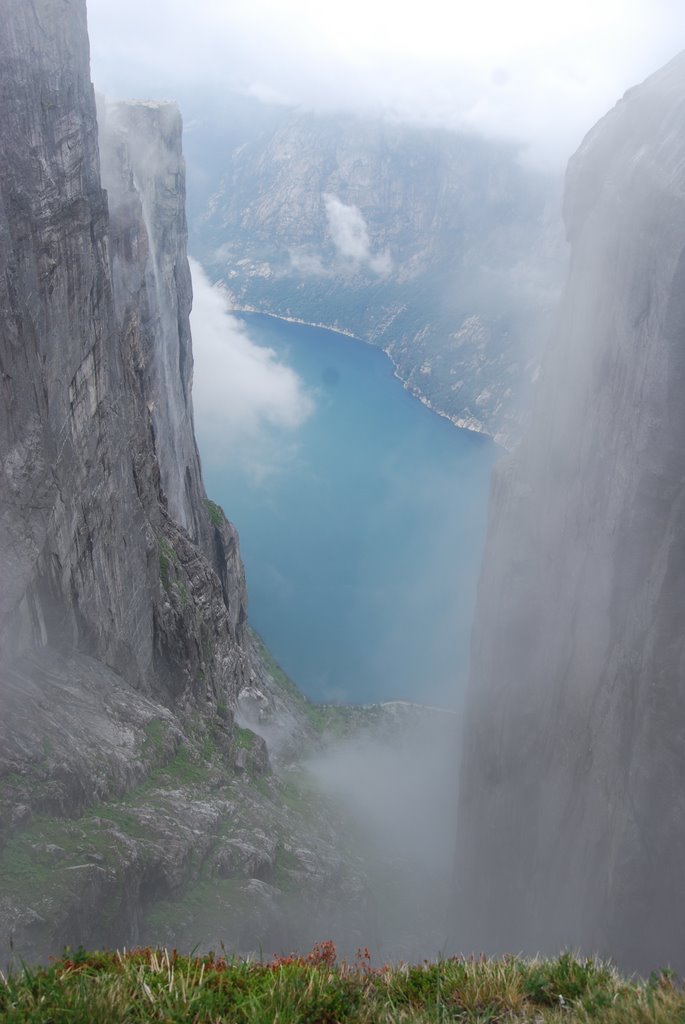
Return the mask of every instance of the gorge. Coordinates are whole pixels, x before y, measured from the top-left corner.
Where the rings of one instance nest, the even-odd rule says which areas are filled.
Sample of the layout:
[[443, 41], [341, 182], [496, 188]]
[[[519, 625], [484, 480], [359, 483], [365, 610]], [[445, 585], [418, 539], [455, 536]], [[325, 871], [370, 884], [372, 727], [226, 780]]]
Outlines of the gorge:
[[[205, 491], [194, 433], [189, 266], [180, 114], [173, 103], [96, 103], [90, 79], [85, 0], [0, 0], [0, 307], [3, 317], [0, 356], [0, 963], [45, 960], [65, 945], [130, 945], [140, 942], [288, 951], [333, 933], [344, 951], [369, 944], [381, 958], [414, 959], [451, 952], [553, 952], [570, 945], [646, 973], [668, 962], [680, 969], [685, 926], [679, 872], [683, 838], [683, 480], [685, 59], [682, 55], [628, 95], [590, 133], [569, 166], [564, 212], [572, 251], [568, 278], [523, 441], [494, 471], [462, 746], [460, 715], [400, 702], [362, 707], [312, 704], [301, 694], [247, 623], [247, 588], [235, 529]], [[360, 238], [361, 197], [343, 191], [338, 169], [314, 193], [330, 224], [354, 218], [357, 259], [381, 279], [399, 239]], [[496, 395], [488, 431], [509, 443], [522, 421], [501, 419]], [[344, 277], [342, 293], [378, 301], [376, 290]], [[258, 304], [246, 295], [269, 277], [249, 272], [242, 281], [244, 305]], [[304, 150], [313, 128], [302, 123], [293, 134]], [[546, 225], [535, 219], [533, 234], [543, 248]], [[224, 191], [220, 219], [236, 215]], [[274, 135], [260, 157], [272, 167]], [[469, 259], [480, 249], [476, 224]]]
[[[427, 745], [442, 766], [438, 776], [449, 781], [456, 750], [454, 717], [404, 704], [366, 708], [322, 708], [310, 704], [280, 670], [246, 622], [247, 596], [236, 531], [204, 491], [193, 430], [189, 315], [191, 296], [186, 240], [180, 116], [172, 103], [101, 104], [98, 118], [89, 73], [85, 2], [1, 0], [0, 87], [4, 131], [0, 162], [0, 301], [3, 319], [0, 526], [2, 581], [0, 596], [0, 962], [45, 960], [65, 944], [129, 945], [143, 941], [210, 946], [225, 942], [238, 952], [310, 944], [332, 928], [345, 948], [375, 938], [384, 954], [415, 956], [436, 943], [432, 907], [441, 905], [449, 867], [441, 790], [420, 805], [422, 835], [441, 834], [433, 867], [420, 886], [424, 910], [418, 918], [407, 877], [416, 877], [422, 849], [391, 850], [371, 819], [366, 826], [345, 807], [360, 767], [371, 776], [390, 813], [385, 826], [407, 831], [406, 815], [390, 794], [397, 783], [397, 752], [414, 785], [422, 785], [421, 762]], [[337, 759], [334, 777], [317, 788], [307, 767], [332, 745]], [[371, 895], [373, 871], [384, 877], [383, 892]]]
[[250, 618], [278, 660], [312, 700], [359, 702], [400, 699], [450, 707], [460, 706], [467, 674], [469, 636], [484, 534], [490, 467], [501, 451], [487, 437], [455, 428], [420, 404], [394, 379], [389, 361], [377, 349], [337, 334], [253, 314], [242, 319], [251, 340], [275, 352], [281, 364], [296, 372], [310, 402], [306, 418], [295, 427], [265, 424], [255, 432], [239, 431], [218, 417], [204, 424], [204, 375], [215, 375], [219, 364], [213, 350], [206, 366], [202, 331], [192, 326], [196, 356], [197, 433], [208, 490], [230, 512], [239, 532], [250, 588]]
[[254, 310], [343, 331], [384, 349], [404, 387], [457, 425], [487, 434], [506, 447], [516, 445], [565, 267], [566, 252], [558, 214], [560, 186], [558, 174], [525, 165], [516, 147], [477, 136], [354, 115], [314, 113], [234, 100], [224, 125], [219, 112], [209, 125], [199, 115], [186, 138], [197, 182], [190, 191], [192, 251], [225, 290], [237, 309]]

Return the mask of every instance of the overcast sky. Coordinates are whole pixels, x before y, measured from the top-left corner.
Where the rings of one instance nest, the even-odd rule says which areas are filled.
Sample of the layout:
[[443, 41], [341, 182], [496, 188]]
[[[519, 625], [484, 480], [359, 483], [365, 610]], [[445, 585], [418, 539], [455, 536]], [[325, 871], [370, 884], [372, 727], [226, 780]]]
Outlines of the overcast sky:
[[114, 96], [181, 98], [191, 89], [240, 90], [265, 99], [342, 109], [385, 110], [400, 116], [451, 126], [470, 126], [490, 135], [514, 138], [529, 146], [535, 159], [563, 163], [588, 128], [626, 91], [685, 47], [685, 3], [681, 0], [577, 0], [564, 4], [549, 0], [333, 0], [88, 0], [94, 80], [98, 88]]

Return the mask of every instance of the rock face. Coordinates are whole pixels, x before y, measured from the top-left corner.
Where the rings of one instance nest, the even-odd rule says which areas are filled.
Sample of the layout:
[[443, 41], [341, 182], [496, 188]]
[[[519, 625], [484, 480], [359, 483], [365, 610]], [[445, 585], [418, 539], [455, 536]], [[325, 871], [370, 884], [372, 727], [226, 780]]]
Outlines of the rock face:
[[[167, 168], [145, 180], [145, 203], [131, 204], [128, 228], [122, 227], [120, 196], [114, 198], [113, 229], [100, 179], [96, 112], [89, 72], [84, 8], [54, 1], [30, 6], [5, 0], [2, 90], [4, 126], [1, 237], [3, 336], [1, 452], [3, 475], [0, 547], [3, 563], [0, 627], [4, 655], [37, 646], [72, 647], [98, 657], [134, 685], [176, 699], [183, 691], [230, 700], [237, 683], [224, 670], [239, 645], [245, 600], [234, 532], [225, 524], [213, 525], [205, 504], [192, 428], [188, 315], [190, 292], [182, 218], [174, 231], [164, 230], [184, 200], [178, 156], [170, 189]], [[181, 577], [189, 595], [187, 619], [200, 615], [223, 639], [207, 660], [195, 651], [194, 628], [173, 605], [170, 574]], [[180, 122], [172, 113], [165, 135], [180, 147]], [[213, 561], [201, 568], [191, 541], [199, 540]], [[170, 278], [180, 285], [176, 302], [169, 308]], [[174, 383], [167, 386], [164, 375], [171, 360], [176, 362]], [[229, 573], [238, 583], [219, 586]], [[234, 607], [224, 604], [231, 589]]]
[[521, 450], [501, 463], [493, 482], [489, 528], [473, 643], [473, 664], [460, 799], [456, 933], [461, 949], [556, 951], [563, 945], [610, 955], [622, 965], [647, 971], [668, 962], [683, 968], [685, 908], [679, 856], [685, 845], [685, 635], [681, 626], [685, 598], [685, 404], [685, 56], [681, 56], [627, 95], [588, 135], [567, 169], [565, 215], [572, 252], [569, 278], [546, 359], [534, 417]]
[[[322, 750], [322, 735], [337, 718], [312, 707], [278, 668], [246, 623], [245, 583], [235, 530], [204, 492], [192, 426], [189, 274], [185, 248], [184, 185], [180, 116], [170, 104], [123, 104], [101, 110], [101, 176], [95, 101], [89, 78], [85, 0], [0, 0], [0, 105], [4, 135], [0, 155], [0, 581], [0, 970], [12, 959], [44, 960], [64, 947], [169, 943], [187, 948], [225, 945], [236, 952], [305, 948], [336, 926], [349, 953], [365, 942], [377, 917], [364, 874], [370, 870], [344, 839], [354, 829], [295, 756]], [[394, 854], [372, 870], [397, 878]], [[386, 718], [386, 712], [360, 710], [358, 720]]]
[[[121, 882], [133, 862], [143, 878], [153, 862], [135, 853], [135, 838], [129, 837], [130, 859], [110, 864], [108, 885], [67, 886], [60, 913], [38, 912], [22, 894], [15, 842], [35, 828], [36, 815], [78, 817], [94, 806], [136, 789], [153, 770], [211, 738], [228, 778], [239, 760], [258, 769], [266, 760], [248, 757], [232, 737], [232, 716], [241, 686], [250, 679], [244, 576], [235, 531], [204, 493], [192, 426], [189, 312], [192, 292], [185, 248], [184, 188], [180, 116], [169, 105], [133, 105], [112, 110], [103, 144], [110, 195], [102, 188], [95, 100], [90, 80], [85, 0], [1, 0], [0, 79], [3, 137], [0, 159], [0, 306], [2, 318], [0, 433], [0, 809], [0, 918], [3, 944], [14, 932], [19, 950], [32, 954], [31, 917], [39, 920], [43, 953], [53, 941], [77, 941], [86, 903], [93, 923], [113, 883], [122, 897], [110, 921], [109, 939], [133, 934], [131, 908], [140, 901]], [[24, 863], [39, 902], [41, 876], [47, 889], [62, 884], [29, 859]], [[174, 885], [189, 878], [190, 845], [178, 857]], [[169, 889], [169, 878], [149, 887], [149, 898]]]
[[179, 110], [171, 103], [140, 102], [115, 104], [101, 103], [98, 112], [102, 181], [108, 192], [115, 304], [122, 333], [139, 332], [144, 338], [144, 388], [156, 453], [170, 514], [196, 540], [201, 536], [207, 516], [201, 514], [204, 495], [200, 488], [200, 471], [194, 438], [190, 394], [192, 375], [192, 356], [188, 320], [193, 297], [186, 255], [185, 172], [182, 150], [182, 124]]
[[[459, 425], [490, 434], [504, 444], [519, 437], [521, 402], [532, 379], [558, 294], [564, 255], [558, 216], [557, 183], [520, 165], [517, 153], [507, 147], [469, 137], [346, 116], [284, 115], [274, 124], [264, 112], [264, 130], [228, 140], [220, 157], [218, 139], [204, 140], [205, 176], [215, 181], [215, 191], [193, 225], [193, 250], [226, 286], [236, 305], [329, 326], [383, 347], [408, 389]], [[214, 151], [214, 164], [207, 167], [207, 151]]]

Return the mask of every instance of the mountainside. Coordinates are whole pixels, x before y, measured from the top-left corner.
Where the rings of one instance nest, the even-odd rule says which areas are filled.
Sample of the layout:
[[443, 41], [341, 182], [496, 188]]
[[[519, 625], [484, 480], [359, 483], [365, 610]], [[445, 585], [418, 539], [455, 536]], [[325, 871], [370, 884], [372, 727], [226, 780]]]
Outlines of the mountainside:
[[[89, 74], [85, 0], [0, 0], [0, 95], [4, 134], [0, 151], [0, 383], [0, 970], [13, 959], [45, 960], [66, 945], [125, 946], [146, 942], [270, 952], [310, 944], [335, 929], [343, 948], [389, 940], [402, 955], [424, 948], [433, 923], [428, 909], [443, 892], [448, 865], [435, 861], [422, 886], [424, 914], [414, 914], [415, 887], [407, 885], [424, 853], [381, 846], [375, 812], [364, 821], [350, 804], [361, 770], [395, 790], [398, 758], [407, 776], [405, 793], [420, 776], [424, 747], [454, 759], [454, 716], [411, 706], [341, 709], [312, 706], [280, 671], [247, 625], [245, 584], [236, 531], [205, 494], [194, 437], [191, 399], [190, 280], [186, 255], [185, 189], [180, 113], [169, 103], [100, 104], [99, 123]], [[383, 798], [390, 826], [407, 832], [406, 808]], [[449, 824], [436, 796], [420, 806], [437, 830]], [[325, 754], [335, 757], [335, 780], [324, 778]]]
[[[1, 83], [4, 140], [0, 157], [0, 304], [3, 315], [0, 550], [3, 583], [0, 601], [2, 712], [0, 719], [0, 790], [3, 887], [0, 902], [3, 943], [15, 935], [17, 948], [32, 949], [31, 927], [42, 917], [13, 890], [12, 841], [46, 815], [78, 817], [88, 808], [129, 792], [185, 747], [190, 722], [199, 734], [220, 722], [228, 765], [233, 757], [232, 714], [241, 684], [250, 678], [248, 638], [244, 631], [246, 595], [235, 530], [205, 499], [192, 427], [189, 336], [190, 280], [185, 250], [180, 117], [169, 107], [132, 108], [124, 114], [135, 127], [144, 116], [147, 146], [158, 155], [158, 167], [137, 169], [135, 153], [120, 141], [104, 146], [120, 164], [119, 188], [108, 196], [101, 186], [95, 101], [89, 75], [85, 2], [2, 0]], [[78, 917], [92, 916], [85, 934], [94, 934], [97, 906], [122, 880], [87, 857], [69, 902], [41, 927], [41, 949], [74, 934]], [[110, 907], [111, 934], [130, 932], [137, 878], [154, 868], [138, 864], [130, 870], [129, 904]], [[23, 871], [35, 874], [35, 906], [41, 903], [39, 878], [60, 887], [25, 858]], [[164, 358], [175, 362], [172, 384], [167, 378]]]
[[205, 172], [199, 183], [205, 198], [212, 180], [215, 190], [192, 222], [192, 250], [226, 287], [236, 306], [329, 326], [385, 348], [407, 388], [459, 425], [488, 433], [506, 445], [518, 439], [524, 404], [557, 295], [564, 255], [558, 216], [557, 182], [521, 166], [513, 149], [477, 138], [353, 117], [287, 112], [274, 121], [264, 113], [264, 128], [223, 139], [220, 127], [210, 144], [202, 135]]
[[565, 215], [572, 252], [568, 281], [544, 365], [536, 409], [521, 449], [496, 469], [473, 643], [473, 663], [460, 794], [457, 923], [458, 941], [472, 950], [557, 951], [562, 945], [610, 955], [622, 965], [646, 971], [667, 963], [683, 968], [685, 913], [680, 857], [685, 841], [684, 681], [685, 524], [685, 54], [626, 95], [588, 135], [567, 169]]
[[[253, 782], [269, 772], [264, 740], [232, 723], [241, 687], [269, 677], [245, 628], [246, 594], [236, 532], [205, 496], [194, 439], [189, 389], [192, 363], [188, 325], [191, 291], [185, 248], [184, 189], [180, 118], [173, 106], [152, 104], [117, 107], [108, 114], [101, 139], [110, 201], [101, 184], [95, 102], [89, 76], [85, 2], [2, 0], [1, 89], [4, 139], [0, 156], [0, 304], [3, 316], [0, 523], [1, 590], [0, 843], [0, 942], [27, 956], [45, 956], [65, 942], [135, 942], [148, 904], [177, 894], [203, 871], [246, 880], [256, 871], [239, 840], [245, 815], [255, 817]], [[277, 844], [253, 839], [253, 860], [273, 865]], [[326, 851], [312, 858], [317, 879], [325, 876]]]

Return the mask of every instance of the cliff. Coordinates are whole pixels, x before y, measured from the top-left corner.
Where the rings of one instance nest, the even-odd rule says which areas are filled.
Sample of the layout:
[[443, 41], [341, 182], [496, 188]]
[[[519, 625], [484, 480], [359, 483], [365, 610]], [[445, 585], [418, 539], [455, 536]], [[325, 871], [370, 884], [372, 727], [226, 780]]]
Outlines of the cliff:
[[[3, 71], [2, 235], [3, 395], [1, 434], [3, 478], [0, 548], [4, 564], [0, 622], [3, 656], [49, 647], [74, 649], [95, 656], [143, 691], [156, 691], [170, 701], [190, 695], [231, 701], [236, 684], [221, 664], [237, 656], [245, 597], [241, 581], [234, 596], [239, 606], [227, 609], [219, 580], [237, 542], [231, 528], [221, 523], [214, 564], [206, 566], [204, 603], [212, 608], [201, 627], [224, 636], [204, 667], [204, 683], [198, 682], [202, 658], [196, 649], [198, 599], [181, 615], [160, 576], [160, 551], [178, 548], [179, 577], [193, 574], [187, 563], [193, 539], [208, 544], [215, 530], [206, 507], [193, 435], [189, 393], [188, 320], [190, 289], [183, 230], [157, 237], [141, 203], [123, 229], [117, 205], [111, 221], [106, 193], [101, 187], [96, 112], [88, 65], [88, 47], [83, 4], [68, 12], [59, 1], [30, 7], [8, 1], [4, 4]], [[169, 309], [161, 293], [171, 278], [179, 284], [178, 303]], [[166, 359], [177, 361], [175, 387], [163, 380]], [[180, 121], [176, 115], [175, 147], [180, 148]], [[160, 430], [169, 428], [160, 446]]]
[[564, 214], [572, 250], [569, 276], [546, 357], [534, 417], [520, 451], [500, 464], [493, 481], [486, 552], [479, 591], [459, 809], [458, 898], [453, 922], [461, 949], [548, 952], [566, 946], [609, 955], [622, 965], [647, 971], [669, 962], [682, 968], [685, 922], [680, 856], [685, 840], [685, 783], [683, 694], [685, 646], [681, 615], [685, 602], [685, 445], [685, 56], [681, 56], [627, 95], [589, 134], [568, 166]]
[[[438, 863], [418, 887], [408, 885], [424, 853], [385, 842], [386, 819], [354, 804], [356, 793], [383, 786], [377, 802], [403, 836], [409, 831], [405, 807], [395, 799], [398, 761], [416, 789], [426, 746], [451, 764], [454, 716], [411, 706], [341, 709], [310, 706], [247, 627], [245, 582], [235, 530], [205, 494], [193, 432], [192, 357], [188, 320], [192, 294], [186, 256], [185, 187], [179, 112], [168, 103], [100, 104], [99, 125], [89, 71], [84, 0], [0, 0], [0, 95], [4, 134], [0, 160], [0, 387], [0, 970], [11, 960], [42, 961], [69, 945], [130, 947], [142, 942], [253, 952], [305, 948], [333, 931], [348, 954], [375, 935], [379, 945], [417, 956], [431, 933]], [[333, 784], [303, 762], [342, 742], [353, 746], [337, 749]], [[423, 820], [444, 828], [443, 810], [423, 797]]]
[[513, 148], [469, 136], [344, 115], [317, 115], [288, 111], [275, 121], [268, 108], [253, 115], [260, 128], [200, 137], [203, 149], [194, 155], [214, 191], [191, 223], [194, 249], [227, 288], [238, 308], [250, 308], [332, 327], [384, 348], [408, 389], [457, 424], [489, 434], [507, 445], [520, 437], [522, 411], [558, 295], [565, 255], [558, 218], [558, 182], [521, 165]]
[[[28, 958], [45, 957], [65, 943], [131, 943], [140, 939], [147, 911], [156, 901], [174, 898], [202, 877], [230, 878], [235, 903], [243, 883], [272, 878], [278, 853], [300, 863], [290, 851], [302, 818], [292, 814], [272, 839], [267, 823], [285, 814], [262, 738], [233, 724], [241, 688], [274, 685], [246, 629], [246, 592], [236, 533], [219, 508], [206, 500], [193, 432], [190, 392], [192, 365], [188, 319], [192, 293], [187, 259], [180, 115], [170, 104], [131, 104], [103, 111], [102, 178], [95, 98], [90, 80], [85, 0], [1, 0], [0, 81], [3, 139], [0, 155], [0, 308], [2, 312], [0, 440], [0, 961], [10, 948]], [[341, 871], [325, 826], [307, 834], [318, 851], [301, 870], [303, 880]], [[274, 904], [279, 892], [262, 881], [251, 898], [255, 920], [241, 940], [256, 943], [255, 929], [273, 928], [273, 917], [254, 908]], [[268, 832], [245, 832], [259, 818]]]

